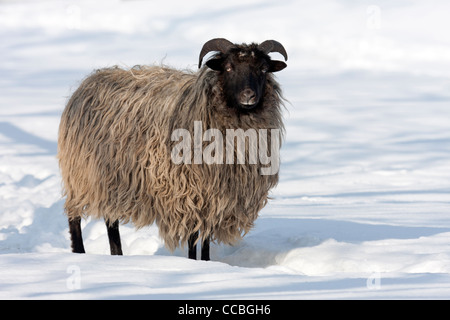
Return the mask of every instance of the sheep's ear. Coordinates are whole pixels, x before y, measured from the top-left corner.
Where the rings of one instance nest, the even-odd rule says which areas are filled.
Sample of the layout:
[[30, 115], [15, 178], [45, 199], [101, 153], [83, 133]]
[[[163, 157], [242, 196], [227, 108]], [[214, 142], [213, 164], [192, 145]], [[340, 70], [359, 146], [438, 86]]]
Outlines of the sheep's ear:
[[281, 61], [276, 60], [272, 60], [270, 63], [270, 67], [268, 71], [271, 72], [277, 72], [282, 70], [287, 67], [287, 64]]
[[223, 71], [223, 65], [224, 59], [222, 58], [219, 58], [215, 59], [211, 59], [206, 62], [206, 65], [213, 70], [218, 71]]

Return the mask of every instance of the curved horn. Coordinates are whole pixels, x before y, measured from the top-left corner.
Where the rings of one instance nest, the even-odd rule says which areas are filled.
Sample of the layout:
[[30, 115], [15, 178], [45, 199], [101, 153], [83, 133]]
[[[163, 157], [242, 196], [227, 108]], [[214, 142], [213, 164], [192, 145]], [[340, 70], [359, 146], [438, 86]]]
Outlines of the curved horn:
[[258, 46], [258, 49], [262, 51], [266, 54], [267, 54], [271, 52], [278, 52], [278, 53], [282, 54], [286, 61], [288, 60], [288, 56], [286, 51], [282, 44], [277, 41], [273, 40], [267, 40], [263, 42]]
[[230, 48], [235, 46], [233, 43], [223, 38], [217, 38], [210, 40], [205, 43], [200, 53], [199, 60], [199, 68], [201, 67], [202, 61], [205, 55], [210, 52], [213, 51], [219, 51], [223, 53], [226, 53]]

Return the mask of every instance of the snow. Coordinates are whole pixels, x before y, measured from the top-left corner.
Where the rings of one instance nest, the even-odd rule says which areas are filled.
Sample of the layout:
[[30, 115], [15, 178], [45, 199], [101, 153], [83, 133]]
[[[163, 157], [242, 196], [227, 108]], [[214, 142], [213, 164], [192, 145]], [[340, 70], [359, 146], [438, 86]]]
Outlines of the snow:
[[[155, 2], [151, 1], [4, 1], [0, 2], [0, 183], [0, 299], [375, 299], [450, 298], [450, 39], [446, 34], [450, 26], [447, 15], [450, 5], [442, 0], [397, 2], [386, 1], [358, 2], [341, 0], [268, 2], [260, 0], [213, 3], [204, 0]], [[213, 37], [225, 37], [236, 43], [276, 39], [284, 44], [289, 54], [288, 68], [277, 74], [288, 100], [285, 115], [287, 133], [281, 156], [280, 183], [272, 192], [272, 199], [262, 211], [254, 229], [236, 246], [212, 245], [210, 262], [186, 259], [186, 248], [172, 253], [165, 249], [155, 225], [136, 231], [132, 225], [121, 226], [124, 257], [110, 256], [104, 222], [89, 219], [82, 224], [87, 255], [71, 254], [67, 222], [62, 210], [61, 181], [56, 156], [59, 119], [67, 99], [83, 78], [94, 69], [107, 66], [163, 63], [179, 68], [195, 69], [201, 44]]]

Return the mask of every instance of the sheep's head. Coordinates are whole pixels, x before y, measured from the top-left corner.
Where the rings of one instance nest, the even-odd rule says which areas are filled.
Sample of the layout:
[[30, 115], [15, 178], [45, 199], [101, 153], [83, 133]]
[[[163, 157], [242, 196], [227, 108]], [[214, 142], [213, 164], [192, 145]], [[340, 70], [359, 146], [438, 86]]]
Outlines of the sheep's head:
[[260, 44], [243, 45], [236, 45], [225, 39], [213, 39], [205, 43], [201, 51], [199, 59], [199, 69], [205, 55], [212, 51], [220, 52], [205, 63], [208, 67], [218, 72], [223, 86], [223, 91], [227, 101], [228, 106], [236, 108], [247, 112], [261, 104], [264, 94], [267, 78], [267, 73], [276, 72], [283, 69], [287, 66], [283, 61], [272, 60], [268, 54], [271, 52], [279, 52], [287, 61], [287, 54], [283, 46], [278, 42], [274, 40], [267, 40]]

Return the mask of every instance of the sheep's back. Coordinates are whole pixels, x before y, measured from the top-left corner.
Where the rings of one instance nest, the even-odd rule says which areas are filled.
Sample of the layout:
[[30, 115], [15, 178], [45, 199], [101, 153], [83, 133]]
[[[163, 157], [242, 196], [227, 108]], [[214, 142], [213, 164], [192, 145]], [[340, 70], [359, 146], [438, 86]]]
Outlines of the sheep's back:
[[171, 69], [158, 67], [134, 68], [128, 71], [116, 67], [98, 70], [84, 80], [78, 89], [74, 92], [63, 113], [60, 126], [58, 146], [58, 154], [66, 198], [65, 210], [70, 218], [86, 215], [92, 215], [98, 218], [104, 217], [112, 221], [118, 219], [125, 221], [145, 218], [146, 225], [152, 223], [155, 218], [147, 209], [152, 207], [154, 199], [148, 195], [149, 181], [148, 167], [152, 165], [151, 159], [157, 157], [161, 150], [152, 146], [160, 146], [167, 138], [164, 128], [173, 107], [173, 100], [180, 90], [179, 86], [193, 80], [193, 75]]

